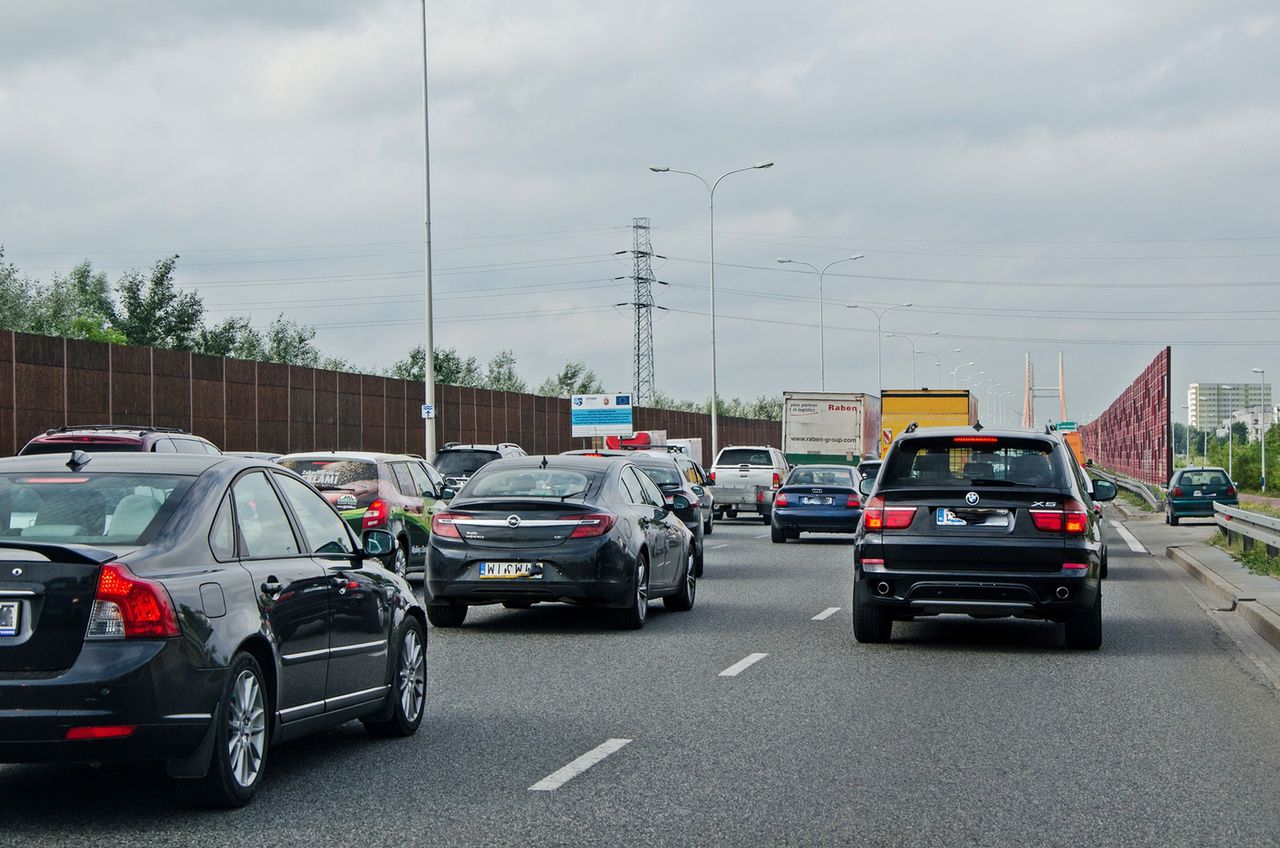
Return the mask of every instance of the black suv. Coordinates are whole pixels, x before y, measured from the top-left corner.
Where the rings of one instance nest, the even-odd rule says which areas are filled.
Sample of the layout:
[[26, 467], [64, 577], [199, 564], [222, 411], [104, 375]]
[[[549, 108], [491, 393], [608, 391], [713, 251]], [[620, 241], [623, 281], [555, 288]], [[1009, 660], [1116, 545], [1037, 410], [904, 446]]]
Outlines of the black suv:
[[1068, 648], [1095, 649], [1102, 643], [1101, 582], [1105, 551], [1101, 523], [1092, 502], [1111, 500], [1116, 492], [1111, 482], [1096, 480], [1092, 498], [1080, 471], [1063, 442], [1051, 433], [973, 428], [914, 429], [913, 424], [892, 445], [877, 478], [865, 478], [860, 485], [866, 501], [863, 522], [855, 538], [854, 635], [859, 642], [888, 642], [894, 620], [949, 613], [967, 614], [979, 618], [1015, 616], [1063, 623]]
[[155, 427], [144, 425], [83, 425], [51, 429], [33, 438], [19, 451], [18, 455], [65, 453], [78, 449], [92, 453], [115, 452], [154, 452], [158, 453], [221, 454], [220, 450], [206, 439], [176, 428]]

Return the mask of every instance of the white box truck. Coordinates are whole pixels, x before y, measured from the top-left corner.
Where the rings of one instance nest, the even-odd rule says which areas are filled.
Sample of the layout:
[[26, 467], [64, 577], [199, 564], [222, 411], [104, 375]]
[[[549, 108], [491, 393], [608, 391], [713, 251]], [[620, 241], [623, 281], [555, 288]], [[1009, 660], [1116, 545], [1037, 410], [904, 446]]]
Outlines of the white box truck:
[[790, 465], [833, 463], [857, 465], [862, 457], [877, 455], [880, 423], [880, 400], [875, 395], [851, 392], [784, 392], [782, 430], [783, 452]]

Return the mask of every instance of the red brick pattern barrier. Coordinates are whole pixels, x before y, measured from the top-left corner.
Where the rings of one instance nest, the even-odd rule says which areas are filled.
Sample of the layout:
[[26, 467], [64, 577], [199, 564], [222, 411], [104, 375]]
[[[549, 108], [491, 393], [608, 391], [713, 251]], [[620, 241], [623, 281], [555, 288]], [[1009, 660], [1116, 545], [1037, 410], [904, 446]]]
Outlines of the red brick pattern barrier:
[[[420, 383], [388, 378], [215, 357], [159, 349], [130, 347], [0, 331], [0, 453], [14, 454], [29, 438], [51, 427], [95, 423], [141, 424], [182, 428], [206, 437], [224, 449], [290, 452], [329, 449], [422, 453], [425, 439], [420, 409], [425, 394]], [[555, 452], [589, 446], [589, 440], [571, 438], [569, 401], [532, 395], [439, 385], [437, 391], [437, 440], [470, 443], [516, 442], [530, 452]], [[671, 437], [701, 437], [710, 450], [709, 415], [639, 408], [635, 413], [637, 429], [665, 429]], [[748, 419], [720, 418], [722, 444], [781, 444], [781, 423]]]
[[1086, 455], [1099, 464], [1146, 483], [1166, 484], [1172, 475], [1172, 437], [1170, 411], [1171, 348], [1166, 347], [1125, 391], [1094, 421], [1082, 426], [1080, 430]]

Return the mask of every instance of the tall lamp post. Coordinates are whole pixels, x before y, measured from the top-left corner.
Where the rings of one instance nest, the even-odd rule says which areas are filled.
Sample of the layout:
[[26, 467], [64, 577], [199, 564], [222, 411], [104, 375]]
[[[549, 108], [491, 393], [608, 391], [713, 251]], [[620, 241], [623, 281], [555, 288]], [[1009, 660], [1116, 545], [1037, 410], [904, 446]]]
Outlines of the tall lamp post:
[[[948, 354], [941, 355], [925, 350], [917, 351], [917, 356], [927, 356], [933, 359], [936, 369], [936, 373], [937, 383], [934, 388], [939, 388], [942, 382], [941, 377], [942, 358]], [[962, 352], [960, 348], [955, 348], [950, 352], [953, 354]]]
[[1190, 456], [1191, 442], [1191, 425], [1190, 408], [1188, 404], [1183, 404], [1180, 409], [1187, 410], [1187, 422], [1185, 435], [1186, 459], [1186, 466], [1190, 468], [1191, 462]]
[[827, 270], [837, 264], [864, 258], [864, 254], [859, 254], [832, 261], [820, 269], [810, 263], [786, 258], [778, 258], [777, 263], [782, 264], [801, 264], [813, 270], [818, 275], [818, 281], [820, 344], [820, 389], [825, 392], [825, 313], [823, 293], [823, 278]]
[[1252, 372], [1260, 375], [1260, 385], [1259, 421], [1261, 448], [1261, 491], [1266, 492], [1266, 443], [1267, 427], [1265, 423], [1265, 368], [1251, 368]]
[[[1233, 420], [1229, 417], [1227, 423], [1228, 457], [1228, 476], [1234, 486], [1233, 461]], [[1220, 389], [1228, 390], [1233, 387], [1224, 384]]]
[[871, 312], [876, 315], [877, 323], [877, 365], [878, 395], [882, 397], [883, 387], [882, 362], [882, 342], [881, 327], [884, 314], [894, 309], [912, 307], [912, 302], [907, 302], [877, 309], [871, 307], [859, 305], [847, 305], [847, 309], [861, 309]]
[[925, 335], [918, 335], [914, 336], [903, 334], [896, 334], [892, 333], [884, 335], [887, 338], [898, 338], [906, 340], [910, 344], [912, 351], [912, 376], [911, 385], [913, 389], [917, 386], [916, 367], [915, 365], [917, 354], [916, 344], [920, 338], [938, 335], [940, 331], [935, 330]]
[[708, 192], [709, 226], [709, 269], [711, 348], [711, 456], [714, 460], [718, 453], [718, 396], [716, 342], [715, 275], [714, 242], [714, 200], [715, 190], [723, 179], [733, 174], [753, 170], [766, 169], [773, 166], [773, 161], [763, 161], [750, 166], [727, 171], [711, 182], [695, 172], [670, 168], [666, 166], [649, 166], [650, 170], [656, 173], [675, 173], [687, 175], [695, 178], [704, 185]]
[[431, 237], [428, 91], [427, 14], [426, 0], [422, 0], [423, 101], [424, 147], [424, 298], [425, 305], [424, 326], [424, 406], [422, 411], [424, 419], [424, 439], [425, 455], [430, 462], [435, 456], [435, 379], [433, 349], [433, 311]]
[[974, 366], [977, 362], [971, 361], [969, 362], [960, 364], [955, 367], [950, 373], [953, 379], [953, 389], [957, 388], [957, 374], [961, 369]]

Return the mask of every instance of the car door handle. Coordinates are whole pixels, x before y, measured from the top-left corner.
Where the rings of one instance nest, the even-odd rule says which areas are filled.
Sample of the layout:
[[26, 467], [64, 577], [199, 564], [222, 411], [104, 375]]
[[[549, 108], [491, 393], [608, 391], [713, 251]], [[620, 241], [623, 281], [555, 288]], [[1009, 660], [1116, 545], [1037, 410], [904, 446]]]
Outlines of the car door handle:
[[282, 585], [275, 576], [269, 576], [267, 580], [260, 585], [261, 593], [271, 596], [278, 595], [283, 589]]

